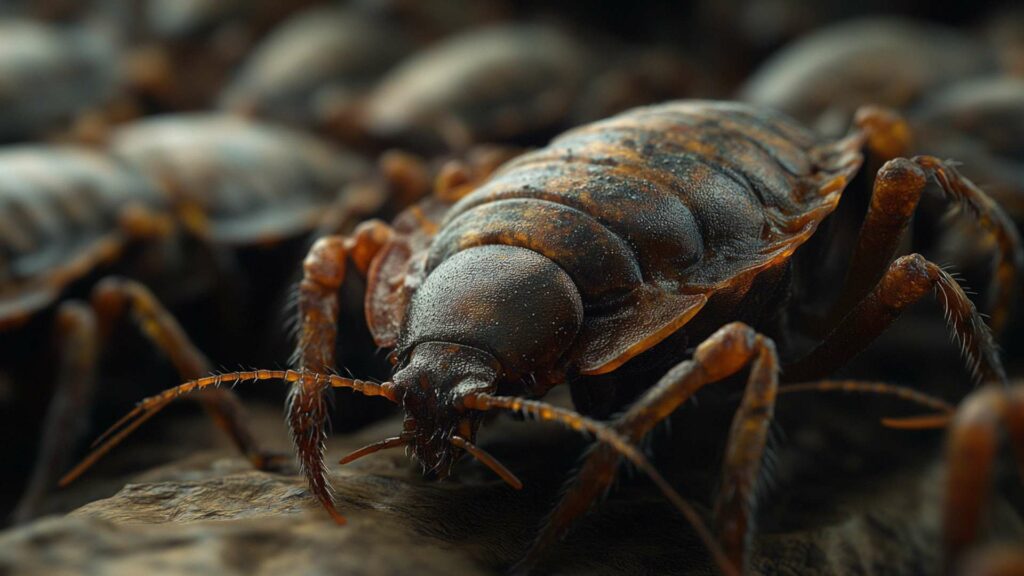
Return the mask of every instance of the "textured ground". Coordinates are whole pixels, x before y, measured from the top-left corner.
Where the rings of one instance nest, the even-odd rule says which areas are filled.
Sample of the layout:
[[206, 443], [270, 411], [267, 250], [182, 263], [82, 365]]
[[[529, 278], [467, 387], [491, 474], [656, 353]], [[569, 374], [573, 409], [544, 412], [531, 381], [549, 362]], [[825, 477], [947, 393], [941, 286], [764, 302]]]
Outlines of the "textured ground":
[[[117, 494], [88, 504], [65, 516], [51, 516], [0, 534], [0, 574], [341, 574], [500, 574], [521, 555], [583, 444], [571, 434], [536, 424], [500, 420], [481, 441], [524, 479], [527, 488], [515, 493], [474, 463], [461, 462], [456, 482], [424, 482], [400, 450], [380, 453], [345, 467], [334, 465], [333, 483], [349, 524], [336, 528], [308, 497], [300, 477], [250, 471], [244, 462], [223, 448], [209, 449], [134, 476]], [[758, 540], [754, 568], [761, 574], [916, 574], [932, 572], [937, 563], [937, 492], [942, 478], [933, 465], [859, 481], [839, 492], [827, 485], [806, 485], [786, 496], [786, 506], [766, 506], [766, 532]], [[545, 574], [708, 574], [702, 550], [688, 535], [685, 524], [644, 481], [628, 481], [580, 525], [541, 568]], [[333, 463], [348, 450], [398, 430], [398, 422], [391, 419], [354, 435], [333, 437], [328, 455]], [[1004, 506], [996, 509], [992, 519], [1000, 532], [1024, 541], [1022, 521]], [[283, 431], [276, 414], [258, 414], [271, 443], [284, 447]], [[113, 488], [96, 480], [92, 494]]]

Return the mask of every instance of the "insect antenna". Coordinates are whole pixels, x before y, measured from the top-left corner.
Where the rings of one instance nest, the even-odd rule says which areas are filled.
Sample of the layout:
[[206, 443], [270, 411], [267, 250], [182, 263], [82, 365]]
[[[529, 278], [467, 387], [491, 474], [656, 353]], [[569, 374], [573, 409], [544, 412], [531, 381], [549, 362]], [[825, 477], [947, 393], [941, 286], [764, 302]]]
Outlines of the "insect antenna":
[[515, 490], [520, 490], [524, 487], [522, 481], [517, 477], [512, 472], [489, 453], [473, 444], [468, 440], [457, 435], [453, 435], [450, 440], [453, 445], [464, 450], [490, 469]]
[[404, 434], [375, 442], [360, 448], [348, 454], [339, 461], [339, 464], [344, 465], [379, 451], [396, 447], [407, 445], [412, 437]]
[[515, 397], [495, 396], [484, 394], [470, 394], [463, 398], [464, 406], [469, 409], [482, 411], [499, 410], [522, 413], [533, 417], [541, 421], [553, 421], [561, 423], [574, 430], [589, 433], [599, 441], [609, 446], [628, 460], [651, 479], [667, 499], [683, 514], [711, 555], [716, 565], [722, 573], [731, 576], [738, 576], [739, 572], [734, 567], [695, 509], [675, 491], [640, 451], [624, 437], [606, 425], [586, 417], [574, 411], [553, 406], [542, 402]]
[[776, 392], [780, 394], [814, 391], [836, 391], [893, 396], [937, 411], [937, 413], [919, 416], [883, 418], [881, 423], [887, 427], [898, 429], [918, 429], [941, 428], [946, 426], [955, 412], [955, 407], [945, 400], [907, 387], [880, 382], [870, 382], [847, 380], [827, 380], [816, 382], [795, 384], [780, 386]]
[[217, 374], [189, 381], [143, 400], [132, 410], [103, 433], [93, 444], [93, 451], [69, 472], [62, 477], [58, 483], [59, 487], [65, 487], [76, 479], [147, 420], [151, 418], [173, 401], [184, 395], [211, 387], [219, 387], [226, 383], [234, 385], [243, 382], [252, 382], [270, 380], [280, 380], [290, 383], [306, 378], [311, 378], [325, 383], [334, 388], [348, 388], [368, 396], [382, 396], [393, 402], [397, 401], [393, 383], [387, 382], [380, 384], [333, 375], [327, 375], [291, 370], [252, 370]]

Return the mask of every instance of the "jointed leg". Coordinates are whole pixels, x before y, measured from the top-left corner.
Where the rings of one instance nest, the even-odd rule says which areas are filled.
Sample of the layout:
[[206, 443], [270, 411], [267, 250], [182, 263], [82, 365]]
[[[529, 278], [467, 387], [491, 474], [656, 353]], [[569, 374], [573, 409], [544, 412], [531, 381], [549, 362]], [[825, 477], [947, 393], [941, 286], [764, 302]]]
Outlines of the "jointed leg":
[[[195, 347], [180, 325], [162, 306], [152, 293], [142, 285], [134, 281], [118, 278], [107, 278], [100, 282], [93, 291], [92, 303], [100, 322], [100, 331], [103, 341], [108, 341], [116, 321], [128, 312], [145, 335], [171, 362], [183, 380], [191, 380], [213, 372], [211, 364], [204, 354]], [[226, 389], [206, 390], [198, 399], [217, 425], [228, 435], [239, 451], [249, 459], [257, 469], [277, 468], [281, 463], [281, 457], [266, 453], [259, 448], [253, 435], [246, 425], [244, 409], [234, 392]]]
[[[338, 291], [344, 280], [349, 259], [365, 275], [374, 255], [386, 241], [391, 229], [378, 220], [361, 225], [352, 238], [330, 236], [317, 240], [304, 261], [304, 275], [299, 287], [298, 303], [300, 319], [299, 338], [295, 357], [300, 373], [327, 374], [335, 369], [335, 348], [339, 307]], [[325, 395], [331, 386], [320, 378], [310, 377], [295, 381], [288, 399], [287, 418], [301, 467], [312, 493], [339, 524], [345, 521], [334, 505], [323, 456], [327, 413]]]
[[858, 113], [857, 120], [867, 139], [869, 148], [875, 156], [892, 159], [878, 170], [868, 211], [864, 220], [842, 292], [830, 314], [831, 323], [837, 322], [859, 302], [875, 284], [891, 260], [913, 214], [930, 175], [938, 182], [949, 201], [963, 206], [997, 241], [990, 303], [991, 327], [999, 334], [1007, 321], [1019, 269], [1024, 265], [1024, 252], [1015, 226], [998, 205], [972, 183], [957, 172], [954, 167], [934, 157], [918, 156], [911, 159], [894, 157], [906, 153], [909, 147], [909, 130], [898, 116], [876, 108], [865, 108]]
[[993, 462], [1000, 433], [1000, 425], [1004, 426], [1015, 455], [1021, 479], [1024, 480], [1024, 386], [1005, 387], [989, 386], [971, 395], [963, 402], [952, 422], [947, 447], [948, 474], [944, 507], [943, 527], [947, 570], [956, 565], [967, 548], [974, 543], [978, 534], [981, 513], [991, 491]]
[[898, 259], [892, 263], [873, 291], [852, 310], [817, 348], [791, 366], [787, 366], [783, 373], [785, 380], [791, 382], [814, 380], [832, 373], [869, 344], [895, 320], [906, 307], [918, 301], [931, 290], [935, 291], [945, 311], [953, 335], [960, 343], [968, 364], [977, 379], [981, 381], [997, 380], [1004, 381], [1006, 377], [990, 332], [970, 300], [953, 278], [939, 267], [916, 253]]
[[[741, 405], [734, 419], [728, 440], [721, 487], [715, 505], [715, 517], [718, 535], [730, 560], [742, 570], [750, 538], [750, 525], [753, 512], [753, 491], [758, 477], [769, 424], [772, 417], [777, 386], [778, 363], [773, 342], [742, 323], [733, 323], [722, 328], [698, 347], [692, 360], [677, 365], [639, 399], [613, 427], [625, 437], [636, 443], [703, 387], [736, 373], [749, 364], [751, 369]], [[619, 460], [615, 453], [598, 445], [588, 456], [576, 478], [523, 561], [522, 567], [528, 568], [541, 559], [544, 551], [566, 532], [574, 520], [588, 509], [608, 488], [614, 479]]]
[[[52, 488], [72, 449], [84, 430], [80, 430], [83, 412], [88, 409], [95, 385], [98, 350], [108, 342], [118, 321], [128, 312], [147, 338], [168, 357], [182, 378], [188, 380], [203, 376], [211, 372], [210, 362], [194, 345], [177, 322], [162, 306], [148, 289], [136, 282], [119, 278], [106, 278], [93, 289], [91, 308], [77, 302], [66, 303], [58, 309], [57, 326], [61, 360], [53, 397], [43, 428], [43, 442], [29, 490], [19, 507], [19, 519], [28, 519], [36, 510], [39, 498]], [[281, 458], [261, 451], [254, 437], [245, 424], [244, 410], [232, 391], [217, 389], [203, 392], [199, 399], [216, 424], [228, 434], [234, 444], [257, 468], [264, 469], [280, 466]], [[142, 424], [143, 420], [135, 423], [126, 431], [126, 435]]]

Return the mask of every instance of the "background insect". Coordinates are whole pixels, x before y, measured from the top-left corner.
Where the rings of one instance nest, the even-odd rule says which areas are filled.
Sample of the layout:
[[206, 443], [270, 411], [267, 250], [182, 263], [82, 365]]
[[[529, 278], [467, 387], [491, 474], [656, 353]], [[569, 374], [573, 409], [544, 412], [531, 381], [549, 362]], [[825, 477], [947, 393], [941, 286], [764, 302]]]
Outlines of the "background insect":
[[[201, 347], [222, 357], [256, 355], [259, 339], [244, 337], [275, 318], [248, 314], [248, 310], [277, 305], [293, 254], [302, 249], [303, 236], [318, 226], [323, 213], [347, 184], [365, 175], [369, 167], [363, 159], [299, 133], [238, 118], [215, 115], [170, 116], [127, 125], [110, 134], [109, 155], [78, 148], [23, 147], [0, 152], [5, 169], [3, 214], [4, 262], [1, 327], [10, 331], [49, 308], [71, 288], [81, 294], [83, 285], [115, 271], [159, 288], [155, 296], [141, 283], [115, 278], [94, 284], [91, 308], [76, 300], [61, 306], [54, 321], [62, 360], [59, 367], [39, 463], [18, 517], [32, 517], [66, 461], [86, 420], [78, 415], [91, 405], [99, 352], [118, 337], [121, 318], [128, 315], [173, 363], [180, 376], [195, 377], [208, 373], [214, 366], [159, 303], [168, 302], [178, 310], [213, 299], [214, 321], [201, 324]], [[17, 382], [36, 380], [50, 347], [36, 345], [47, 331], [36, 326], [13, 332], [3, 366]], [[206, 401], [220, 423], [258, 467], [273, 465], [238, 420], [241, 410], [228, 392], [219, 391]], [[34, 428], [50, 387], [17, 393], [35, 396], [36, 411], [23, 410]], [[350, 217], [359, 209], [348, 203]], [[262, 275], [283, 280], [261, 281]]]
[[[996, 239], [995, 312], [1006, 310], [1022, 254], [1015, 230], [996, 204], [948, 165], [931, 157], [892, 160], [879, 171], [845, 282], [828, 312], [812, 326], [818, 344], [804, 349], [794, 343], [788, 297], [809, 274], [797, 252], [835, 208], [862, 161], [861, 148], [891, 141], [907, 129], [899, 118], [880, 110], [865, 110], [850, 137], [825, 142], [783, 116], [741, 104], [681, 101], [632, 111], [567, 133], [543, 149], [516, 158], [452, 205], [430, 198], [399, 216], [390, 227], [379, 221], [362, 224], [353, 236], [321, 238], [306, 257], [299, 293], [300, 329], [296, 370], [241, 372], [198, 379], [144, 401], [108, 433], [136, 426], [182, 394], [236, 380], [284, 379], [292, 384], [287, 418], [311, 491], [338, 522], [322, 457], [326, 390], [336, 386], [400, 403], [406, 415], [403, 432], [352, 456], [406, 444], [429, 476], [446, 477], [458, 456], [468, 451], [515, 485], [514, 478], [473, 445], [484, 411], [515, 410], [589, 429], [615, 450], [594, 449], [522, 565], [529, 567], [611, 483], [623, 447], [619, 434], [635, 443], [699, 389], [751, 368], [729, 435], [714, 515], [718, 543], [693, 522], [722, 567], [744, 566], [748, 551], [756, 485], [783, 361], [787, 379], [812, 380], [832, 372], [872, 341], [907, 306], [935, 289], [977, 380], [1006, 379], [986, 325], [953, 278], [918, 254], [891, 260], [930, 175], [951, 199], [967, 203]], [[349, 266], [368, 277], [365, 318], [378, 345], [393, 349], [394, 376], [382, 385], [332, 375], [338, 312], [337, 291]], [[581, 415], [532, 400], [567, 382], [580, 412], [601, 416], [631, 405], [608, 432]], [[72, 479], [120, 440], [115, 437], [67, 476]], [[640, 373], [662, 372], [675, 364], [655, 386], [645, 389]], [[700, 343], [690, 357], [688, 344]]]

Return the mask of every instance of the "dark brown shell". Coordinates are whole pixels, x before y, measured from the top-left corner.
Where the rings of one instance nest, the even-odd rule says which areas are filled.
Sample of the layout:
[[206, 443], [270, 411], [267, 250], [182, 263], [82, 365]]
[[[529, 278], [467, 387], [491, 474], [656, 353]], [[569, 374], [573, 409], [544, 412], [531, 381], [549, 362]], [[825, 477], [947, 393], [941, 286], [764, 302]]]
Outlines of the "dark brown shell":
[[813, 33], [780, 50], [750, 77], [739, 93], [739, 99], [784, 112], [831, 135], [842, 134], [858, 106], [867, 104], [904, 108], [933, 88], [954, 82], [969, 76], [983, 74], [995, 68], [995, 56], [981, 44], [950, 28], [895, 18], [869, 18], [838, 24]]
[[607, 373], [667, 337], [696, 315], [711, 296], [721, 292], [746, 293], [757, 274], [786, 262], [835, 207], [849, 179], [860, 166], [859, 138], [827, 143], [785, 117], [743, 104], [697, 101], [680, 101], [631, 111], [563, 134], [547, 147], [508, 162], [492, 178], [444, 212], [435, 202], [411, 209], [396, 221], [397, 237], [374, 262], [366, 309], [378, 345], [393, 346], [411, 295], [432, 270], [451, 255], [474, 246], [501, 244], [529, 248], [556, 262], [573, 279], [583, 299], [587, 317], [575, 347], [574, 362], [583, 374]]
[[132, 203], [159, 210], [163, 199], [150, 184], [136, 173], [100, 154], [84, 149], [69, 147], [19, 146], [0, 150], [0, 327], [14, 324], [51, 303], [66, 285], [90, 272], [97, 262], [113, 259], [121, 249], [125, 240], [118, 223], [122, 209]]
[[317, 225], [326, 206], [332, 202], [343, 186], [368, 172], [369, 166], [365, 160], [322, 141], [293, 130], [222, 114], [183, 114], [158, 117], [134, 123], [116, 131], [111, 139], [111, 152], [154, 179], [182, 214], [201, 214], [209, 224], [209, 232], [214, 241], [238, 245], [268, 242], [305, 233]]
[[115, 48], [106, 38], [85, 28], [61, 29], [36, 22], [16, 19], [0, 19], [0, 141], [9, 141], [40, 135], [67, 122], [80, 113], [100, 106], [114, 95], [118, 86], [118, 72]]
[[349, 106], [382, 74], [408, 52], [411, 46], [398, 29], [382, 21], [361, 15], [352, 10], [334, 7], [318, 7], [297, 14], [279, 26], [257, 46], [221, 99], [222, 107], [240, 110], [260, 116], [303, 125], [316, 125], [334, 109]]

